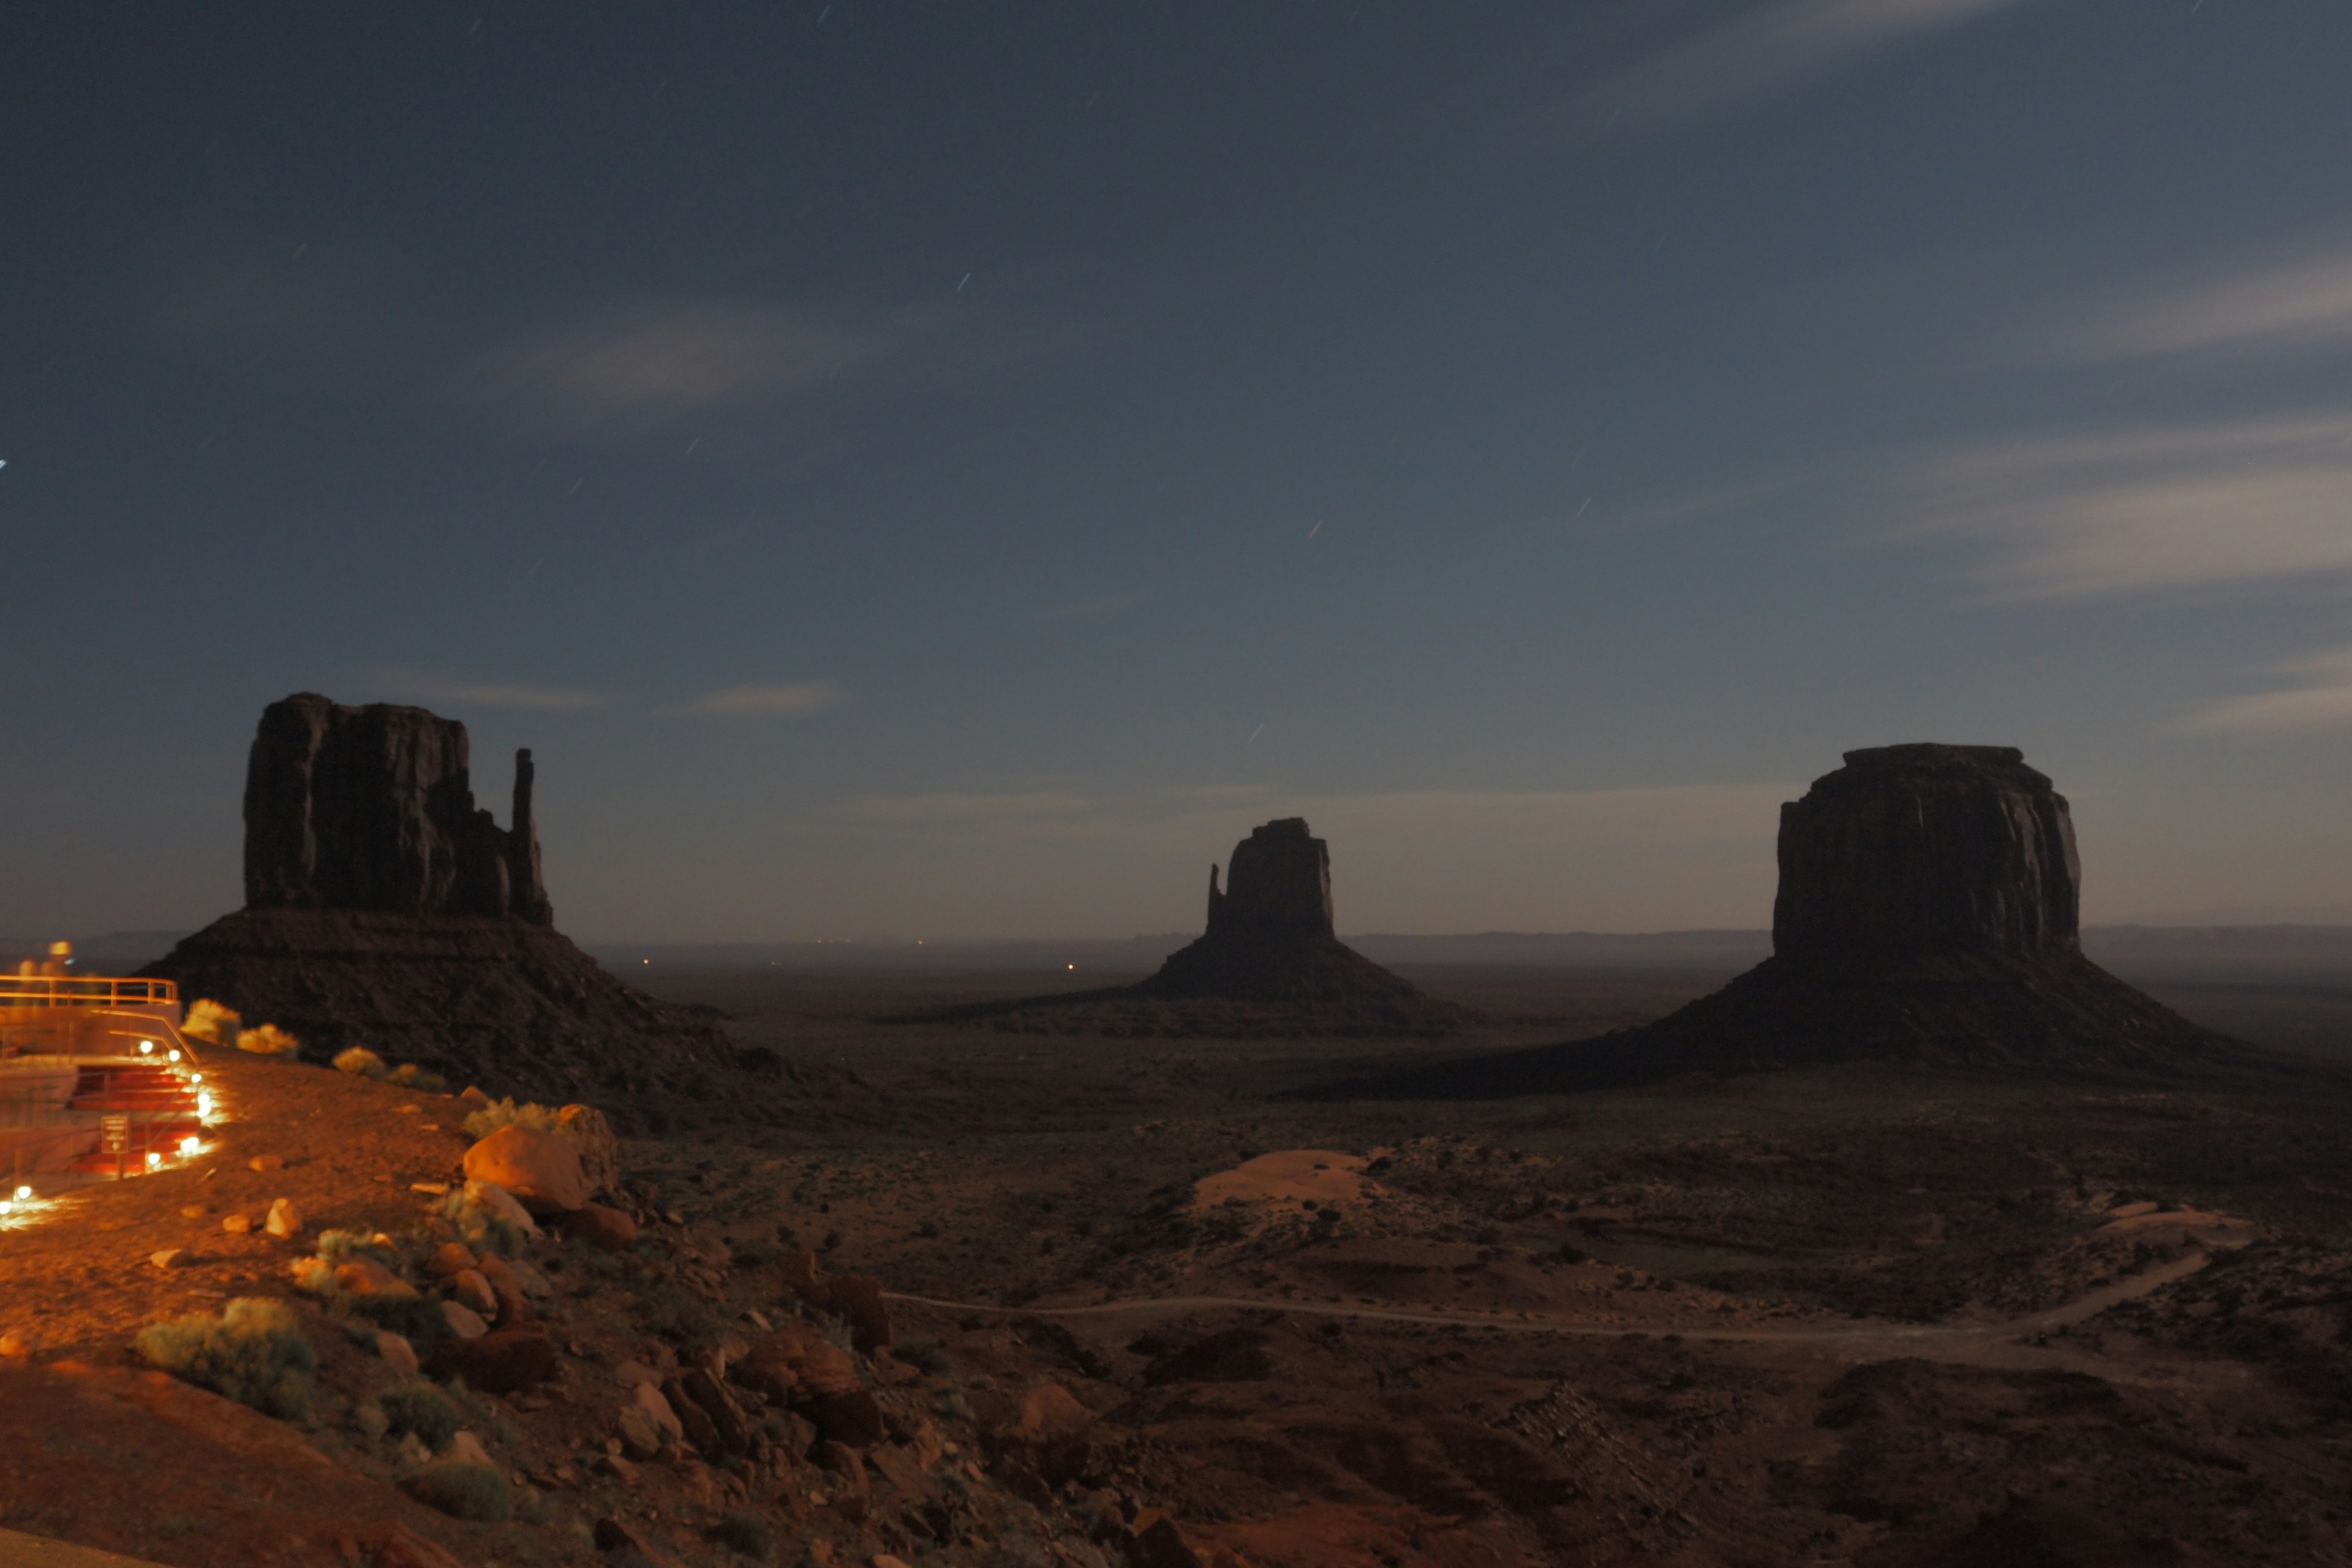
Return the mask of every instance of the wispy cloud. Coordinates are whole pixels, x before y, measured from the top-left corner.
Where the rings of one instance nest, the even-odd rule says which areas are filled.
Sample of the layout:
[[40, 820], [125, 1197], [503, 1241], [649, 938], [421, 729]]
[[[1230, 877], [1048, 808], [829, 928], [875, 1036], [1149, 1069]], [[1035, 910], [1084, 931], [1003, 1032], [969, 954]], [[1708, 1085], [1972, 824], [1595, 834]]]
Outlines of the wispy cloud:
[[2179, 733], [2273, 737], [2352, 727], [2352, 646], [2326, 650], [2278, 667], [2278, 673], [2296, 678], [2296, 684], [2282, 689], [2224, 700], [2210, 705], [2173, 726]]
[[740, 685], [712, 691], [671, 711], [678, 714], [748, 718], [801, 717], [818, 713], [845, 703], [848, 696], [837, 680], [826, 678], [788, 683]]
[[1653, 124], [1696, 117], [1770, 96], [1826, 70], [1855, 61], [1931, 33], [1959, 26], [2018, 4], [2021, 0], [1771, 0], [1722, 24], [1667, 46], [1579, 92], [1570, 104], [1576, 119], [1596, 124]]
[[2075, 330], [2042, 335], [2032, 356], [2079, 363], [2116, 363], [2162, 357], [2267, 358], [2342, 350], [2352, 345], [2352, 238], [2338, 235], [2222, 259], [2197, 274], [2133, 288], [2089, 312], [2087, 322]]
[[1887, 466], [1881, 500], [1906, 532], [1970, 536], [1990, 549], [1982, 574], [2000, 593], [2020, 597], [2063, 597], [2173, 591], [2211, 584], [2352, 575], [2352, 411], [2334, 409], [2259, 418], [2131, 426], [2117, 430], [2023, 439], [1961, 442]]
[[1125, 594], [1092, 597], [1066, 604], [1040, 612], [1035, 618], [1039, 620], [1097, 620], [1108, 618], [1140, 601], [1142, 595]]
[[475, 680], [394, 667], [373, 671], [373, 683], [391, 700], [442, 704], [450, 707], [554, 712], [589, 710], [611, 706], [616, 700], [614, 694], [585, 689], [530, 683]]

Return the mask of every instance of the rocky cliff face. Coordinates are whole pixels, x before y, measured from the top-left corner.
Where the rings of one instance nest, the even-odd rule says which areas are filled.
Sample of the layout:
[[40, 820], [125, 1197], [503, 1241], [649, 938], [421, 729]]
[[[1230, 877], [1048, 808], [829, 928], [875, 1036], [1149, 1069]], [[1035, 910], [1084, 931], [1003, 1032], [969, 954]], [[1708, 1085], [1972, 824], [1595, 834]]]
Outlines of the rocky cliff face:
[[1207, 933], [1278, 938], [1290, 934], [1334, 938], [1328, 851], [1325, 840], [1312, 837], [1304, 818], [1278, 819], [1257, 827], [1232, 853], [1226, 889], [1220, 893], [1215, 868], [1212, 868]]
[[2079, 952], [2079, 865], [2067, 801], [2012, 747], [1909, 744], [1845, 752], [1843, 767], [1815, 781], [1802, 799], [1783, 806], [1779, 838], [1780, 884], [1774, 914], [1775, 954], [1798, 963], [1873, 967], [1933, 955], [1990, 954], [2037, 962]]
[[518, 752], [511, 828], [502, 829], [473, 802], [466, 727], [417, 708], [381, 704], [352, 708], [304, 692], [267, 708], [250, 752], [244, 806], [247, 906], [251, 909], [327, 909], [416, 915], [467, 915], [552, 923], [531, 815], [533, 772], [529, 751]]
[[790, 1063], [770, 1050], [741, 1050], [712, 1022], [623, 984], [553, 929], [531, 813], [533, 773], [529, 751], [518, 753], [512, 827], [501, 830], [472, 800], [465, 726], [415, 707], [338, 705], [316, 694], [297, 694], [267, 709], [250, 754], [245, 801], [247, 906], [188, 938], [147, 972], [178, 981], [184, 998], [209, 997], [296, 1035], [306, 1059], [323, 1062], [347, 1045], [364, 1045], [390, 1060], [415, 1062], [498, 1095], [587, 1100], [629, 1129], [692, 1125], [715, 1119], [786, 1120], [807, 1113], [812, 1100], [860, 1100], [864, 1089], [846, 1069]]
[[1328, 849], [1299, 817], [1260, 825], [1233, 850], [1225, 889], [1220, 892], [1213, 868], [1206, 933], [1170, 957], [1158, 973], [1128, 991], [1140, 997], [1241, 1002], [1269, 1006], [1307, 1007], [1333, 1015], [1324, 1021], [1339, 1032], [1423, 1032], [1433, 1025], [1450, 1025], [1459, 1011], [1428, 998], [1409, 983], [1349, 949], [1335, 938]]

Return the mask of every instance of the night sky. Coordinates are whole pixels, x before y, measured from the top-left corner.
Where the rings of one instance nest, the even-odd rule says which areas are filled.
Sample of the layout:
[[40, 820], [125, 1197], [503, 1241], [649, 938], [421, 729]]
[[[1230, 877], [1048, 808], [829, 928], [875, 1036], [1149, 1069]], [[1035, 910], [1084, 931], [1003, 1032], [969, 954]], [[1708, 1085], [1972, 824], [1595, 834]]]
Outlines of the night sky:
[[2336, 0], [1591, 0], [1450, 5], [1249, 0], [622, 5], [18, 4], [0, 61], [0, 530], [5, 548], [0, 931], [32, 936], [195, 926], [236, 905], [244, 755], [262, 706], [294, 690], [425, 704], [472, 727], [477, 794], [503, 811], [512, 748], [531, 745], [558, 923], [583, 938], [1129, 935], [1197, 926], [1208, 868], [1256, 822], [1303, 811], [1332, 843], [1341, 931], [1637, 930], [1769, 923], [1775, 808], [1853, 747], [1921, 739], [2017, 744], [2074, 800], [2091, 919], [2352, 919], [2352, 8]]

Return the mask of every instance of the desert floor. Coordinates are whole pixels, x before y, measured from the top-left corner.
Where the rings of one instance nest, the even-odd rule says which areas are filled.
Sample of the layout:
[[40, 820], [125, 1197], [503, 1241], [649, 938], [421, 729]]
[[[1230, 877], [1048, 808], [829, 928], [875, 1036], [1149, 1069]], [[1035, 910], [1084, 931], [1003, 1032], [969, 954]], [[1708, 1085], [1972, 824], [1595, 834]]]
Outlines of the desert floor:
[[[333, 1224], [395, 1226], [463, 1151], [454, 1102], [272, 1061], [221, 1064], [233, 1110], [216, 1167], [75, 1193], [54, 1223], [0, 1236], [0, 1323], [39, 1347], [0, 1365], [0, 1522], [181, 1564], [339, 1562], [374, 1506], [466, 1563], [588, 1561], [587, 1520], [625, 1517], [683, 1562], [742, 1562], [709, 1532], [729, 1509], [769, 1508], [776, 1562], [1093, 1565], [1150, 1557], [1132, 1527], [1166, 1510], [1198, 1561], [1273, 1564], [2344, 1563], [2352, 1542], [2352, 987], [2156, 986], [2177, 1007], [2306, 1065], [2222, 1086], [2026, 1084], [1861, 1066], [1512, 1102], [1368, 1104], [1285, 1100], [1283, 1091], [1439, 1053], [1571, 1037], [1657, 1016], [1723, 975], [1458, 968], [1411, 975], [1481, 1019], [1448, 1041], [1110, 1038], [897, 1018], [1081, 982], [1039, 975], [648, 970], [631, 981], [724, 1011], [739, 1043], [848, 1066], [858, 1084], [758, 1126], [722, 1121], [627, 1145], [634, 1193], [674, 1271], [724, 1312], [774, 1296], [756, 1260], [781, 1245], [892, 1290], [905, 1403], [970, 1458], [970, 1486], [945, 1499], [919, 1475], [850, 1520], [801, 1473], [651, 1465], [625, 1481], [597, 1469], [616, 1366], [678, 1358], [645, 1310], [675, 1280], [631, 1276], [623, 1290], [555, 1274], [564, 1381], [529, 1406], [480, 1395], [474, 1422], [533, 1493], [529, 1522], [464, 1526], [407, 1502], [386, 1484], [398, 1462], [336, 1425], [377, 1371], [335, 1348], [305, 1444], [337, 1467], [334, 1485], [256, 1488], [293, 1469], [278, 1423], [205, 1436], [121, 1363], [137, 1323], [243, 1293], [283, 1293], [278, 1243], [220, 1235], [218, 1216], [290, 1194]], [[188, 1487], [75, 1489], [115, 1431], [177, 1434], [148, 1463]], [[1047, 1390], [1084, 1429], [1052, 1462], [1012, 1438]], [[62, 1448], [28, 1425], [39, 1410], [93, 1437]], [[194, 1248], [195, 1267], [156, 1270], [150, 1251]], [[247, 1171], [255, 1152], [285, 1154], [285, 1170]]]

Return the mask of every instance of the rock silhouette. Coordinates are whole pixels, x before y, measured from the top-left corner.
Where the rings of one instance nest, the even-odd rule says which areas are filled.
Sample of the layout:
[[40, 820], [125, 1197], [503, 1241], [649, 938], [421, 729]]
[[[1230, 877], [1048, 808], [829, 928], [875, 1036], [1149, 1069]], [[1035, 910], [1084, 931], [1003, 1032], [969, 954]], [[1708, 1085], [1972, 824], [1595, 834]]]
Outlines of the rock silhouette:
[[533, 773], [529, 751], [518, 753], [512, 824], [504, 830], [473, 803], [465, 725], [409, 706], [348, 707], [303, 692], [266, 709], [251, 751], [245, 798], [247, 906], [187, 938], [146, 972], [178, 981], [184, 998], [209, 997], [297, 1036], [305, 1059], [320, 1061], [358, 1044], [392, 1061], [414, 1062], [491, 1093], [597, 1103], [627, 1129], [800, 1111], [810, 1096], [834, 1100], [862, 1087], [844, 1069], [803, 1068], [766, 1051], [740, 1052], [712, 1022], [624, 984], [554, 929], [531, 813]]
[[246, 907], [363, 910], [413, 915], [482, 915], [552, 924], [530, 809], [534, 772], [529, 750], [517, 752], [511, 829], [502, 830], [473, 801], [466, 727], [419, 708], [383, 704], [350, 708], [311, 692], [273, 702], [264, 712], [250, 754], [244, 807]]
[[1205, 934], [1170, 956], [1158, 973], [1137, 984], [952, 1008], [894, 1021], [947, 1018], [990, 1021], [995, 1027], [1023, 1032], [1225, 1037], [1444, 1034], [1468, 1016], [1462, 1008], [1430, 997], [1406, 980], [1354, 952], [1334, 935], [1328, 848], [1301, 817], [1262, 824], [1234, 847], [1223, 888], [1212, 866]]
[[1495, 1097], [1633, 1084], [1689, 1072], [1734, 1072], [1849, 1059], [1889, 1059], [1936, 1065], [2080, 1073], [2169, 1076], [2209, 1066], [2243, 1048], [2185, 1019], [2086, 960], [2079, 945], [2080, 868], [2067, 801], [2012, 748], [1918, 743], [1854, 751], [1781, 812], [1773, 956], [1721, 989], [1653, 1024], [1582, 1041], [1484, 1056], [1311, 1092], [1336, 1098]]
[[1426, 1002], [1418, 988], [1340, 943], [1335, 937], [1328, 845], [1311, 835], [1303, 817], [1265, 823], [1234, 847], [1223, 892], [1213, 867], [1204, 936], [1169, 957], [1159, 973], [1129, 989], [1134, 995], [1166, 998], [1211, 998], [1259, 1003]]

